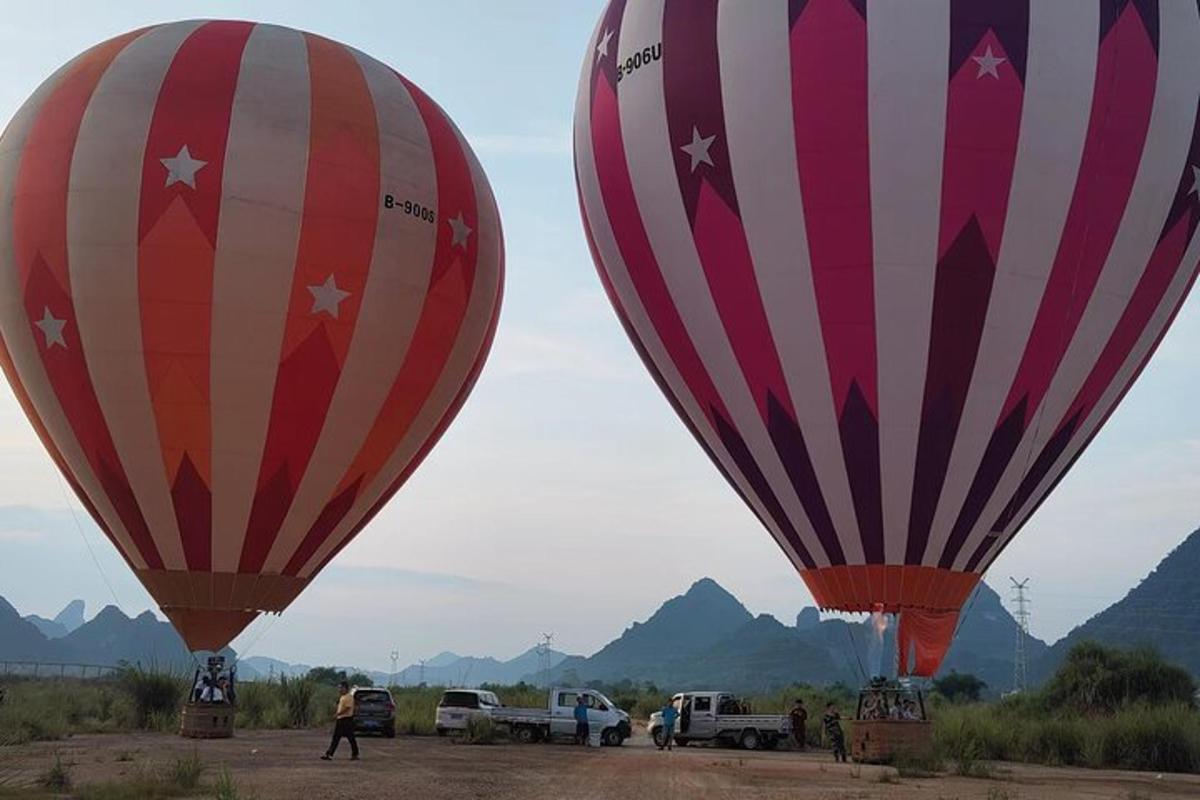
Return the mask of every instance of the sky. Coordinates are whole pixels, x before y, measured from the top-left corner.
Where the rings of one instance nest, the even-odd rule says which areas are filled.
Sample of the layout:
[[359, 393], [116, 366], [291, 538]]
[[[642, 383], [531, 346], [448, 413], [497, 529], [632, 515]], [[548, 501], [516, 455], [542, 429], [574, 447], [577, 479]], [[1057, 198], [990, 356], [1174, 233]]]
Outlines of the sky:
[[[599, 0], [384, 2], [63, 2], [14, 4], [0, 25], [0, 121], [6, 121], [44, 78], [75, 54], [109, 37], [150, 23], [195, 17], [255, 19], [310, 30], [351, 45], [400, 70], [438, 101], [463, 130], [487, 170], [503, 216], [508, 256], [504, 308], [493, 352], [473, 395], [438, 446], [395, 499], [283, 615], [259, 618], [233, 645], [241, 652], [312, 664], [334, 663], [386, 669], [394, 649], [404, 665], [443, 651], [508, 658], [521, 653], [550, 631], [556, 649], [588, 655], [701, 577], [711, 576], [753, 610], [789, 622], [812, 599], [786, 558], [701, 452], [646, 373], [604, 297], [578, 221], [569, 132], [579, 65], [603, 3]], [[1030, 578], [1033, 635], [1052, 641], [1124, 595], [1200, 522], [1200, 294], [1187, 303], [1154, 360], [1096, 440], [986, 576], [1007, 600], [1009, 577]], [[131, 616], [154, 604], [67, 490], [6, 386], [0, 381], [0, 594], [23, 612], [51, 616], [74, 597], [86, 600], [90, 615], [114, 601]]]

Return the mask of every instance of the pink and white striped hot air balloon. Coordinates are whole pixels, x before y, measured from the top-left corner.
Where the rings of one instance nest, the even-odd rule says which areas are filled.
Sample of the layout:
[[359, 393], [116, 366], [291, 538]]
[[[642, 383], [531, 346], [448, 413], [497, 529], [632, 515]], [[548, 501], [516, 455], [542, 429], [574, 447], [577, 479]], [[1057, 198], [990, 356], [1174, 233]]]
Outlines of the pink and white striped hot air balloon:
[[659, 385], [709, 456], [778, 542], [823, 608], [901, 612], [902, 662], [916, 649], [916, 673], [932, 674], [950, 641], [959, 610], [977, 581], [1087, 445], [1146, 363], [1196, 276], [1200, 211], [1200, 14], [1196, 3], [1130, 0], [611, 0], [586, 53], [575, 117], [576, 171], [583, 215], [599, 272], [625, 328]]
[[47, 449], [78, 495], [191, 647], [217, 650], [262, 611], [281, 611], [391, 497], [437, 441], [467, 396], [487, 355], [500, 307], [503, 255], [499, 216], [486, 177], [459, 132], [438, 106], [402, 76], [360, 52], [312, 34], [250, 22], [188, 21], [145, 28], [97, 45], [59, 70], [22, 106], [0, 140], [0, 364]]

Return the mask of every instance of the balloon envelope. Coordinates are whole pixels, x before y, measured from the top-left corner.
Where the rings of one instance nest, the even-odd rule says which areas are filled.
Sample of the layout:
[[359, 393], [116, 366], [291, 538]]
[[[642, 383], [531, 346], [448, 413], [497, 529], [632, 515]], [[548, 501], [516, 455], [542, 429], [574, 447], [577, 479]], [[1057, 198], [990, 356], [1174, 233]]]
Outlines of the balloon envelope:
[[188, 21], [150, 27], [112, 39], [85, 52], [48, 79], [16, 114], [0, 141], [0, 364], [50, 454], [89, 510], [191, 647], [216, 650], [262, 611], [281, 611], [394, 493], [440, 437], [470, 390], [488, 352], [499, 310], [503, 259], [499, 217], [486, 177], [462, 137], [439, 107], [401, 75], [358, 51], [312, 34], [250, 22]]
[[797, 567], [821, 607], [901, 612], [902, 657], [916, 647], [919, 673], [935, 669], [953, 632], [956, 615], [977, 581], [1087, 445], [1150, 357], [1196, 275], [1200, 156], [1198, 129], [1200, 18], [1195, 3], [995, 0], [907, 3], [860, 0], [612, 0], [597, 26], [583, 66], [575, 117], [576, 171], [583, 217], [601, 277], [620, 318], [647, 366], [694, 436]]

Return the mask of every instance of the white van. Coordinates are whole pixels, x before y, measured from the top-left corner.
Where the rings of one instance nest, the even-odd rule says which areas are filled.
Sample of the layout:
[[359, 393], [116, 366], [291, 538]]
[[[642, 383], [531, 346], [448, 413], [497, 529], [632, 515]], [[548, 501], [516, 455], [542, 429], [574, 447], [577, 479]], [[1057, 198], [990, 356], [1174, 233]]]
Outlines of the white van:
[[445, 736], [448, 732], [466, 730], [469, 719], [481, 717], [490, 717], [494, 710], [503, 706], [494, 692], [477, 689], [448, 689], [443, 694], [439, 702], [436, 714], [435, 725], [438, 736]]

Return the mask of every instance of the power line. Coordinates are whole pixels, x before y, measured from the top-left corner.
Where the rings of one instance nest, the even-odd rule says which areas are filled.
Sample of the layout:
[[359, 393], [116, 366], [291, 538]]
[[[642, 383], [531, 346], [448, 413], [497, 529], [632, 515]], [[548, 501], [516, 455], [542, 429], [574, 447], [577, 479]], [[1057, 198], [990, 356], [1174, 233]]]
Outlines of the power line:
[[1010, 581], [1015, 595], [1012, 599], [1016, 604], [1016, 611], [1014, 615], [1017, 625], [1015, 644], [1013, 689], [1015, 693], [1024, 692], [1027, 687], [1027, 667], [1026, 638], [1028, 634], [1029, 620], [1028, 599], [1025, 594], [1030, 579], [1026, 578], [1019, 582], [1014, 578], [1010, 577]]

